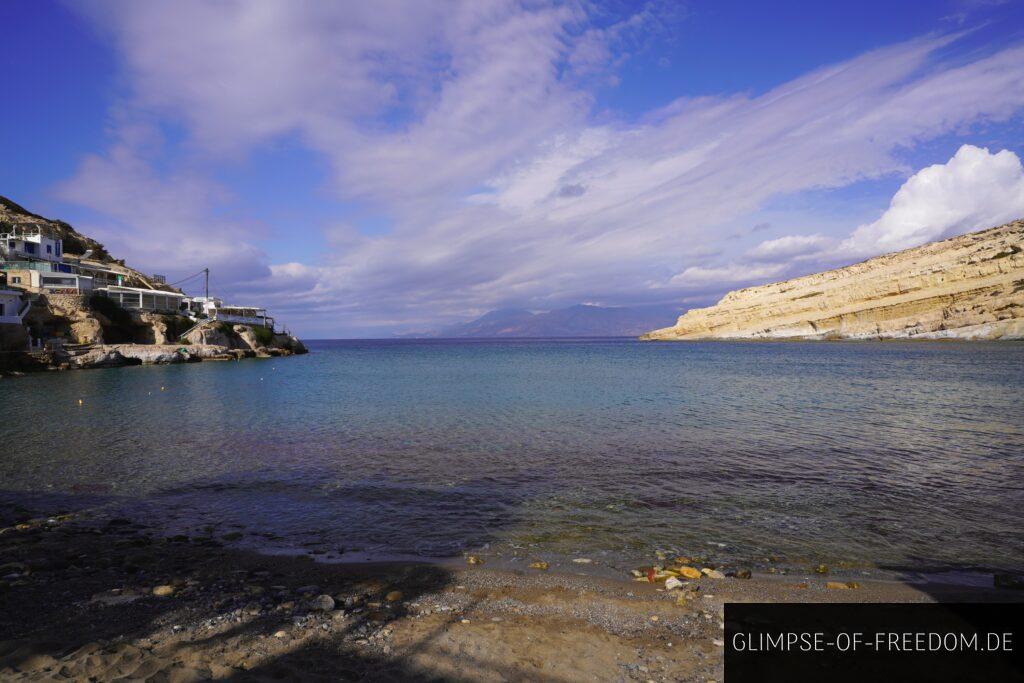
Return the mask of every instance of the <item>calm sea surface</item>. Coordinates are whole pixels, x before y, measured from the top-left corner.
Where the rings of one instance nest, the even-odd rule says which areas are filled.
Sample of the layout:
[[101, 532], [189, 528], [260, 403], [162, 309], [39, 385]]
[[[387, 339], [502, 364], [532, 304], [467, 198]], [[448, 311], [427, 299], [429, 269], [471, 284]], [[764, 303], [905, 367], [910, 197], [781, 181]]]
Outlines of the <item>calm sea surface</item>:
[[309, 356], [269, 360], [58, 373], [0, 380], [1, 434], [0, 499], [135, 516], [174, 533], [243, 532], [234, 545], [270, 552], [307, 552], [326, 560], [446, 557], [477, 551], [496, 564], [587, 557], [598, 567], [617, 572], [653, 559], [656, 550], [703, 556], [729, 564], [802, 568], [821, 562], [837, 567], [976, 571], [1024, 568], [1024, 345], [941, 343], [718, 343], [642, 344], [631, 340], [489, 341], [313, 341]]

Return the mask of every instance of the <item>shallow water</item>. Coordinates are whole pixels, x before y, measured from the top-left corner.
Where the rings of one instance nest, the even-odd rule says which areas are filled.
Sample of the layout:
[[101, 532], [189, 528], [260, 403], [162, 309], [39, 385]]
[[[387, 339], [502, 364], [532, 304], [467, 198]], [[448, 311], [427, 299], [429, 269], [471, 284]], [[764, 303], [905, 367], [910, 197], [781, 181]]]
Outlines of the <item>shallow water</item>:
[[647, 560], [659, 549], [733, 564], [805, 567], [822, 561], [833, 566], [981, 570], [1024, 568], [1024, 345], [947, 343], [718, 343], [642, 344], [631, 340], [489, 341], [313, 341], [309, 356], [269, 360], [58, 373], [0, 380], [4, 456], [0, 462], [0, 498], [137, 516], [175, 533], [242, 531], [238, 545], [273, 552], [311, 552], [325, 559], [448, 557], [472, 550], [504, 562], [582, 557], [619, 570]]

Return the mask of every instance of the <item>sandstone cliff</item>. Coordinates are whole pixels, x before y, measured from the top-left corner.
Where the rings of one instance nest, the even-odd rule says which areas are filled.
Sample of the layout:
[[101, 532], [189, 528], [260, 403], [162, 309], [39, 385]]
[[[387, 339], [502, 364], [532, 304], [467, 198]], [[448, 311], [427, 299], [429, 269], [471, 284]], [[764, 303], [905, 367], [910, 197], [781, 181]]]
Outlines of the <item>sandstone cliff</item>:
[[716, 306], [688, 311], [672, 326], [642, 335], [641, 340], [743, 339], [873, 339], [896, 338], [1024, 339], [1024, 220], [869, 259], [854, 265], [776, 283], [729, 292]]

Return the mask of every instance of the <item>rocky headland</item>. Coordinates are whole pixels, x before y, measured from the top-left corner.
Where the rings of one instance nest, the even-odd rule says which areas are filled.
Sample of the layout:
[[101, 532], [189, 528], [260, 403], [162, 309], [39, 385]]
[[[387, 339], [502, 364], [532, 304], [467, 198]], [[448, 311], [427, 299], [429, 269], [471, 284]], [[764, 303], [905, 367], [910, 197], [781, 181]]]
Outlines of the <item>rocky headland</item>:
[[[9, 282], [4, 287], [22, 291], [22, 298], [31, 305], [21, 324], [0, 324], [0, 375], [39, 370], [101, 368], [143, 364], [160, 364], [279, 356], [307, 353], [306, 348], [296, 336], [264, 327], [204, 319], [197, 321], [180, 312], [125, 309], [97, 292], [35, 288]], [[102, 244], [78, 232], [69, 224], [34, 214], [8, 199], [0, 196], [0, 232], [37, 229], [62, 241], [67, 263], [71, 266], [99, 265], [120, 277], [121, 285], [157, 293], [167, 292], [180, 294], [180, 290], [130, 267], [124, 261], [113, 258]], [[30, 339], [45, 340], [46, 346], [30, 348]]]
[[674, 326], [649, 332], [640, 338], [646, 340], [746, 339], [936, 339], [1001, 340], [1024, 339], [1024, 221], [1020, 221], [876, 257], [854, 265], [780, 282], [728, 292], [715, 306], [691, 310], [680, 317]]

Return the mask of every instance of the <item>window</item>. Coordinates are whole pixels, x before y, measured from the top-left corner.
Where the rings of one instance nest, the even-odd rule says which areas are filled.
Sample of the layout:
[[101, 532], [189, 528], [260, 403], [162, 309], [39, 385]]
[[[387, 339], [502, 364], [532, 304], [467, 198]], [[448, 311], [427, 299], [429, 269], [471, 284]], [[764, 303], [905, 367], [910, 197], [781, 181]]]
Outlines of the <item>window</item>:
[[61, 256], [62, 252], [62, 240], [56, 240], [55, 245], [55, 253], [57, 256]]
[[25, 253], [29, 254], [33, 254], [37, 253], [36, 248], [36, 244], [27, 242], [24, 245], [24, 249]]
[[21, 282], [21, 276], [13, 276], [10, 280], [12, 284], [20, 284]]
[[5, 310], [5, 304], [1, 303], [0, 304], [0, 317], [4, 317], [6, 315]]
[[48, 244], [47, 243], [46, 248], [47, 254], [52, 254], [52, 246]]

